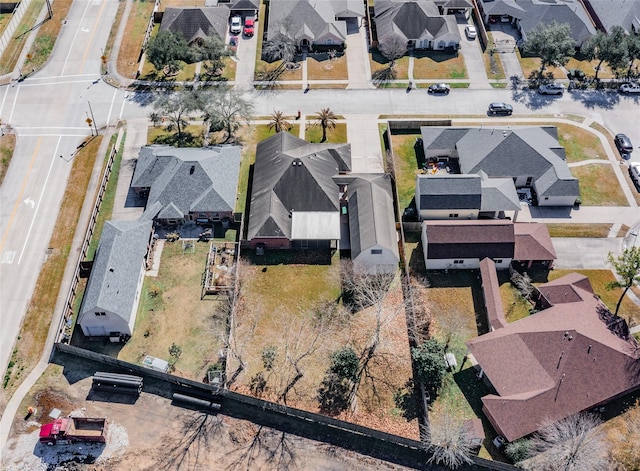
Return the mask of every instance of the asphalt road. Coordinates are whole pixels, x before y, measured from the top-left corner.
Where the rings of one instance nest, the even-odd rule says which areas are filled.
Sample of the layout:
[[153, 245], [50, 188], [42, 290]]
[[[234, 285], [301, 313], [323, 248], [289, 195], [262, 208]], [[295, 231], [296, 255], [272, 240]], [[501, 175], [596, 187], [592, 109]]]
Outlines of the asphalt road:
[[21, 83], [15, 82], [0, 89], [0, 113], [4, 123], [10, 123], [18, 134], [17, 144], [12, 162], [0, 191], [0, 366], [0, 370], [4, 372], [42, 264], [47, 256], [47, 250], [77, 146], [91, 133], [85, 119], [90, 115], [89, 101], [99, 128], [112, 118], [108, 112], [117, 113], [116, 99], [125, 95], [104, 84], [100, 79], [101, 56], [117, 9], [117, 1], [110, 0], [75, 1], [72, 7], [52, 57], [44, 69]]
[[[21, 83], [13, 83], [0, 89], [0, 114], [5, 122], [13, 125], [18, 135], [18, 142], [11, 167], [0, 192], [0, 370], [4, 371], [41, 266], [47, 255], [47, 249], [76, 148], [89, 133], [86, 117], [94, 117], [98, 127], [115, 124], [118, 120], [145, 117], [150, 112], [150, 93], [128, 93], [109, 87], [100, 80], [100, 60], [117, 8], [117, 0], [75, 0], [51, 59], [43, 70]], [[588, 91], [567, 92], [563, 97], [543, 97], [531, 91], [500, 89], [454, 89], [449, 96], [430, 97], [424, 89], [407, 92], [403, 89], [365, 90], [314, 90], [307, 91], [247, 92], [254, 104], [256, 115], [267, 116], [277, 109], [287, 114], [312, 114], [328, 106], [337, 114], [353, 116], [405, 115], [422, 114], [442, 116], [484, 116], [489, 102], [504, 101], [514, 104], [514, 114], [525, 117], [530, 115], [565, 116], [572, 114], [590, 117], [602, 123], [615, 133], [625, 132], [636, 146], [640, 144], [640, 129], [638, 122], [640, 97], [624, 97], [612, 92]], [[640, 149], [631, 158], [640, 162]], [[510, 118], [494, 118], [503, 121]]]

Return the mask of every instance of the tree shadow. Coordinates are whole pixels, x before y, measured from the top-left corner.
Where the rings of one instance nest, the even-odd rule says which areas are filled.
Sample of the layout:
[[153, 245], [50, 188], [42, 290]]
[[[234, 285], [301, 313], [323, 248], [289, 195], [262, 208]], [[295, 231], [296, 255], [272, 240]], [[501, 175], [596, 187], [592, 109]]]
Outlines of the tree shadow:
[[396, 79], [397, 73], [391, 65], [382, 69], [376, 71], [372, 73], [372, 80], [375, 85], [380, 85], [387, 84], [391, 81]]
[[426, 51], [420, 50], [418, 51], [414, 51], [414, 55], [415, 59], [428, 58], [437, 63], [445, 62], [451, 59], [458, 57], [458, 51]]
[[200, 147], [202, 143], [201, 142], [198, 136], [196, 136], [189, 132], [183, 131], [179, 135], [178, 133], [172, 134], [162, 134], [154, 138], [153, 141], [154, 144], [161, 144], [182, 147]]

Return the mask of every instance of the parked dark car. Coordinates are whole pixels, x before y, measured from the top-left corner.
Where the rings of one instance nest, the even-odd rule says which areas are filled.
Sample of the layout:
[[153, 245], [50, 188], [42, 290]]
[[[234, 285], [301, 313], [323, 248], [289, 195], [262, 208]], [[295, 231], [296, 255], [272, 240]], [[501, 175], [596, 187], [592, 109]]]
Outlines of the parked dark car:
[[428, 87], [428, 93], [433, 94], [448, 94], [450, 91], [450, 86], [444, 83], [436, 83], [438, 84], [433, 84]]
[[614, 141], [616, 146], [622, 157], [622, 158], [626, 159], [630, 158], [630, 155], [633, 150], [633, 146], [630, 140], [626, 135], [621, 133], [616, 135]]
[[513, 112], [513, 107], [509, 104], [504, 103], [500, 102], [494, 102], [489, 105], [488, 112], [491, 115], [511, 115]]

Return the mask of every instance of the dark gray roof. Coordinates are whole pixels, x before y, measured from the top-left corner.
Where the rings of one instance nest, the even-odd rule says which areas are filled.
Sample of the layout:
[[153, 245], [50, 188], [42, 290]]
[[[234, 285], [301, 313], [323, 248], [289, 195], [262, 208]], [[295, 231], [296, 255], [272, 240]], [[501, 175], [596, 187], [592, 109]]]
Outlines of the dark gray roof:
[[473, 8], [473, 3], [469, 0], [435, 0], [434, 2], [437, 6], [445, 8]]
[[447, 209], [470, 209], [481, 210], [481, 179], [479, 175], [459, 175], [447, 174], [445, 175], [417, 175], [417, 182], [418, 193], [420, 200], [420, 209], [424, 210]]
[[144, 258], [146, 254], [152, 226], [152, 221], [109, 221], [105, 223], [93, 264], [93, 268], [85, 292], [80, 317], [78, 321], [81, 325], [84, 313], [92, 314], [97, 310], [112, 312], [121, 317], [128, 322], [132, 313], [136, 296], [136, 292]]
[[590, 5], [598, 19], [606, 31], [610, 34], [612, 26], [622, 26], [628, 34], [636, 33], [640, 33], [640, 0], [585, 0], [586, 4]]
[[259, 8], [259, 0], [237, 0], [230, 3], [230, 9], [237, 11], [238, 10], [253, 10], [257, 11]]
[[578, 46], [590, 37], [595, 34], [596, 30], [587, 12], [579, 0], [516, 0], [506, 0], [488, 1], [484, 0], [483, 5], [485, 14], [494, 15], [501, 15], [506, 14], [518, 19], [521, 27], [525, 34], [541, 25], [546, 25], [555, 21], [560, 24], [565, 23], [569, 25], [572, 37], [576, 42]]
[[286, 132], [280, 132], [258, 144], [254, 169], [248, 231], [248, 240], [258, 237], [291, 237], [291, 224], [290, 211], [339, 211], [339, 202], [338, 187], [331, 177], [350, 170], [351, 158], [349, 144], [311, 144]]
[[189, 44], [199, 39], [203, 39], [214, 34], [221, 38], [225, 38], [229, 16], [229, 8], [223, 5], [212, 7], [190, 8], [178, 8], [168, 7], [164, 12], [160, 28], [161, 31], [167, 30], [172, 32], [181, 34]]
[[333, 180], [340, 184], [347, 184], [350, 240], [351, 254], [352, 259], [356, 258], [360, 253], [376, 246], [384, 247], [399, 257], [395, 223], [391, 179], [390, 174], [352, 174], [345, 176], [337, 177]]
[[557, 141], [557, 129], [553, 127], [523, 126], [525, 127], [467, 128], [428, 127], [421, 128], [424, 150], [440, 150], [450, 152], [453, 148], [459, 159], [460, 170], [464, 174], [474, 174], [483, 171], [490, 177], [514, 178], [520, 176], [531, 176], [539, 196], [579, 196], [578, 179], [572, 176], [564, 158], [564, 151]]
[[144, 146], [140, 151], [131, 186], [135, 188], [150, 188], [147, 207], [153, 206], [158, 201], [162, 207], [156, 217], [163, 219], [180, 218], [192, 212], [226, 212], [234, 210], [237, 191], [241, 154], [241, 147], [228, 145], [203, 148], [177, 148], [159, 145]]
[[336, 20], [336, 16], [364, 16], [364, 8], [363, 3], [356, 0], [317, 0], [312, 3], [308, 0], [272, 0], [269, 6], [268, 38], [272, 39], [281, 35], [286, 35], [297, 41], [305, 38], [313, 42], [327, 35], [334, 36], [344, 41], [347, 35], [345, 21]]
[[459, 36], [455, 23], [451, 23], [447, 17], [440, 14], [438, 8], [432, 0], [400, 1], [384, 0], [375, 3], [375, 20], [378, 40], [382, 41], [386, 36], [398, 35], [407, 40], [436, 39], [445, 34], [450, 33]]

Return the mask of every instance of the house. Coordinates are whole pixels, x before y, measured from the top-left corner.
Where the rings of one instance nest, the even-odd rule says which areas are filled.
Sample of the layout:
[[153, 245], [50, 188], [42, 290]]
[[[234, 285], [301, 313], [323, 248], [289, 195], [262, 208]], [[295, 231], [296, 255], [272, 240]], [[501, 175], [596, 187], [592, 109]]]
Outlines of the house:
[[506, 17], [516, 26], [522, 36], [522, 40], [526, 42], [528, 33], [542, 25], [547, 25], [555, 22], [561, 24], [568, 24], [577, 48], [596, 33], [594, 24], [580, 0], [480, 0], [478, 4], [480, 14], [486, 25], [493, 19], [501, 20]]
[[492, 259], [497, 269], [507, 269], [512, 261], [526, 267], [531, 267], [535, 262], [549, 269], [556, 257], [547, 228], [544, 224], [534, 223], [517, 223], [504, 219], [471, 219], [469, 220], [427, 220], [422, 222], [422, 242], [426, 268], [430, 270], [453, 269], [477, 269], [481, 267], [481, 261], [486, 258]]
[[230, 11], [226, 5], [217, 5], [219, 6], [192, 8], [184, 8], [168, 7], [164, 12], [160, 27], [160, 31], [169, 31], [173, 33], [182, 35], [189, 44], [200, 44], [208, 37], [215, 35], [224, 40], [227, 31]]
[[347, 27], [344, 20], [350, 18], [361, 19], [364, 15], [364, 4], [356, 0], [320, 0], [312, 2], [308, 0], [272, 0], [269, 4], [269, 14], [267, 40], [272, 40], [282, 36], [286, 37], [294, 41], [297, 47], [312, 50], [319, 48], [341, 49], [346, 41], [347, 33]]
[[514, 256], [515, 244], [515, 237], [512, 223], [494, 219], [486, 220], [451, 221], [443, 220], [423, 221], [422, 226], [422, 233], [421, 237], [426, 269], [431, 270], [456, 269], [479, 269], [481, 259], [491, 258], [499, 270], [508, 268]]
[[334, 181], [345, 190], [342, 198], [344, 210], [348, 216], [348, 224], [346, 230], [349, 236], [345, 245], [341, 239], [340, 248], [342, 251], [348, 245], [355, 269], [362, 272], [377, 273], [395, 273], [399, 262], [398, 239], [394, 216], [395, 212], [391, 181], [391, 176], [387, 174], [351, 174], [343, 176], [334, 177]]
[[138, 221], [108, 221], [104, 225], [78, 318], [78, 322], [85, 336], [91, 337], [100, 336], [124, 337], [131, 336], [133, 331], [146, 267], [147, 258], [153, 234], [152, 221], [142, 218]]
[[131, 184], [133, 190], [140, 196], [147, 199], [146, 211], [152, 211], [155, 221], [160, 224], [179, 225], [190, 220], [200, 223], [208, 223], [228, 220], [232, 218], [237, 196], [237, 189], [241, 156], [241, 146], [228, 145], [200, 148], [178, 148], [162, 145], [150, 145], [141, 148]]
[[431, 175], [420, 174], [416, 176], [416, 190], [415, 199], [419, 220], [434, 219], [484, 219], [513, 217], [514, 223], [521, 208], [516, 190], [511, 179], [503, 178], [490, 178], [482, 170], [478, 174], [443, 174], [439, 173]]
[[627, 34], [640, 34], [640, 0], [584, 0], [585, 6], [595, 23], [597, 28], [609, 34], [614, 26], [620, 26], [625, 30]]
[[494, 127], [427, 127], [421, 128], [423, 150], [427, 161], [450, 162], [452, 168], [458, 168], [461, 174], [478, 174], [483, 171], [489, 178], [504, 178], [512, 180], [518, 192], [531, 193], [532, 203], [541, 206], [573, 206], [580, 193], [578, 179], [572, 176], [566, 161], [565, 150], [558, 142], [557, 128], [552, 126]]
[[260, 0], [235, 0], [230, 2], [229, 6], [230, 10], [230, 15], [233, 16], [238, 15], [244, 18], [247, 17], [252, 17], [257, 19], [260, 5]]
[[632, 336], [625, 321], [613, 315], [594, 294], [588, 279], [582, 275], [572, 274], [547, 283], [538, 289], [550, 307], [474, 339], [466, 343], [480, 371], [479, 376], [486, 380], [493, 392], [482, 398], [483, 410], [498, 434], [512, 441], [533, 433], [547, 420], [557, 421], [576, 413], [591, 410], [638, 389], [640, 385], [640, 347]]
[[436, 3], [430, 0], [401, 1], [384, 0], [375, 3], [374, 9], [375, 15], [374, 20], [377, 33], [377, 45], [384, 43], [387, 38], [398, 36], [405, 40], [408, 47], [417, 49], [440, 50], [451, 49], [458, 50], [460, 41], [460, 37], [455, 16], [451, 15], [442, 15]]
[[259, 143], [256, 152], [256, 160], [253, 171], [247, 238], [252, 249], [260, 244], [266, 248], [287, 249], [326, 248], [340, 240], [340, 188], [332, 177], [349, 172], [351, 164], [350, 144], [311, 144], [286, 132], [280, 132]]

